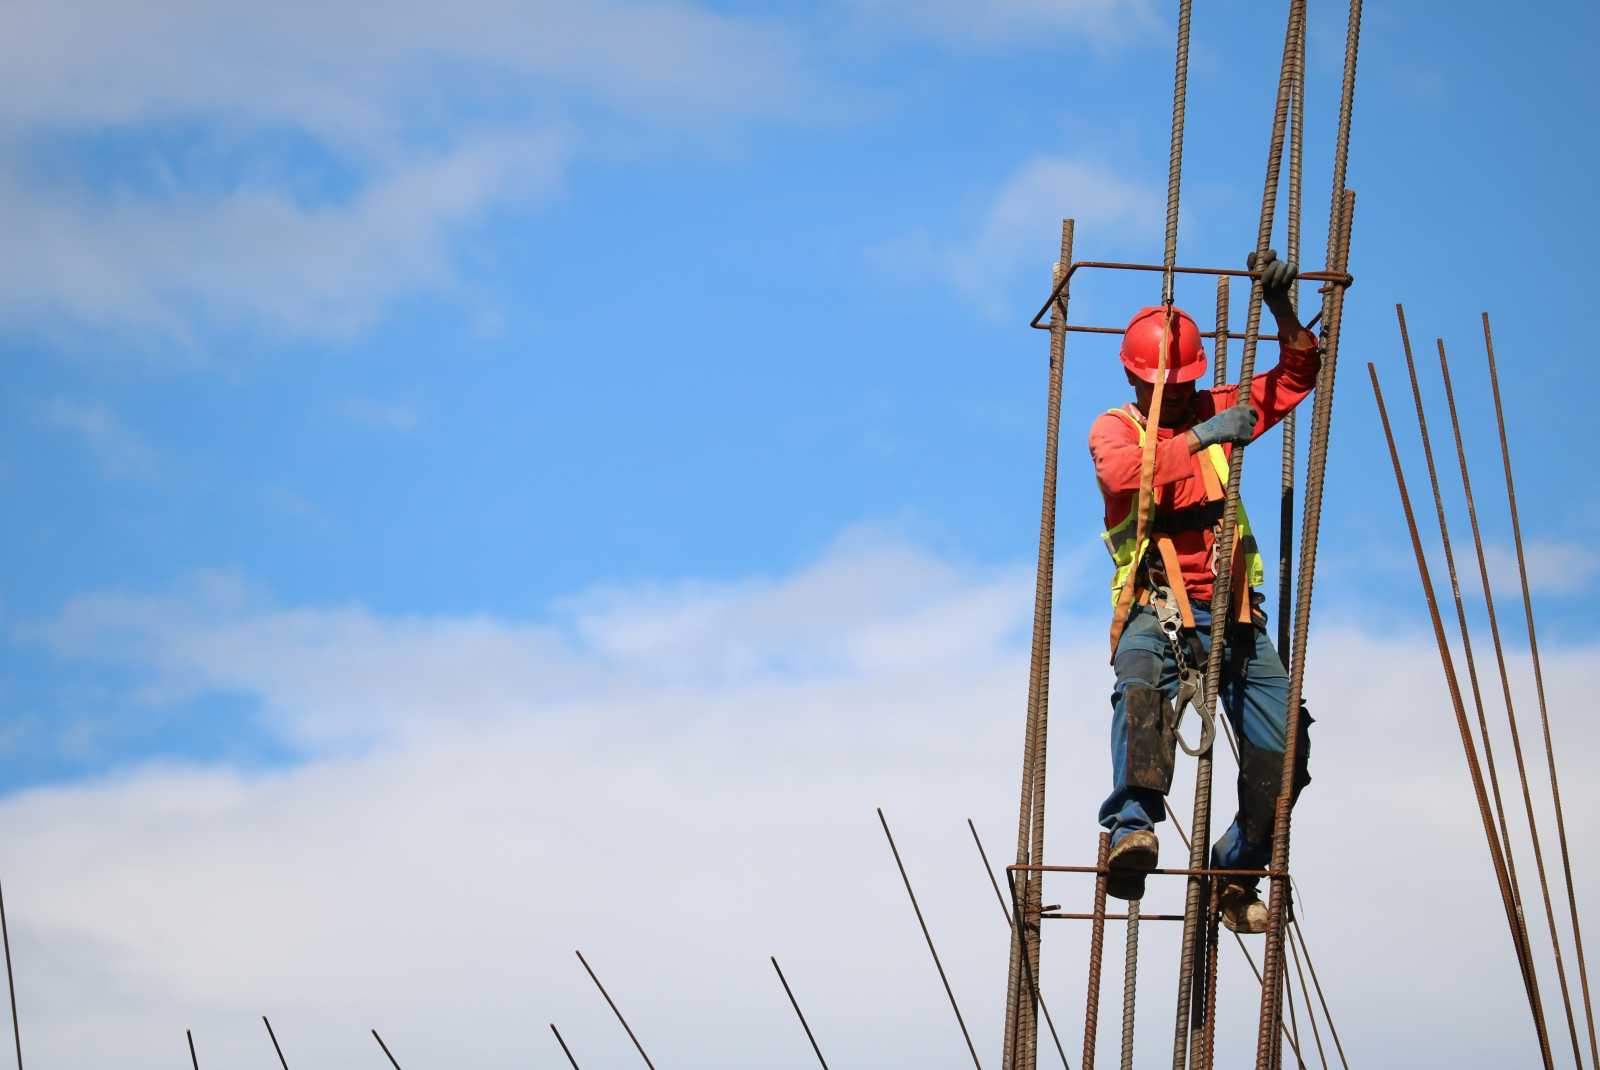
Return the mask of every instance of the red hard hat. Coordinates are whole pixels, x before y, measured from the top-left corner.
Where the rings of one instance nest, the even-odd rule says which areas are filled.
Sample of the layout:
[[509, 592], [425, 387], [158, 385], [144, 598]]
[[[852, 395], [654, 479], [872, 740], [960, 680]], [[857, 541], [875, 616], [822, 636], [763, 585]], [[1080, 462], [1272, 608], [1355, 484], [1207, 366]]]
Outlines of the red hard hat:
[[[1169, 310], [1166, 306], [1144, 307], [1131, 319], [1124, 333], [1120, 354], [1123, 363], [1135, 376], [1149, 383], [1155, 383], [1159, 361], [1163, 326]], [[1196, 323], [1188, 314], [1174, 307], [1170, 309], [1173, 329], [1169, 337], [1167, 357], [1168, 366], [1167, 383], [1178, 383], [1196, 380], [1205, 372], [1207, 362]]]

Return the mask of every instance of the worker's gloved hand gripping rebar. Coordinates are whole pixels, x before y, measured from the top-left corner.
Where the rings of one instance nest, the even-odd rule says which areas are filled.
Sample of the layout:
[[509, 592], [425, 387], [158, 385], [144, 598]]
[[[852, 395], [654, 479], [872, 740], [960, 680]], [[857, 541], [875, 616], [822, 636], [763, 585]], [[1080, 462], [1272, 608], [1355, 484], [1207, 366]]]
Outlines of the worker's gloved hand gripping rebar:
[[1289, 294], [1298, 276], [1298, 268], [1295, 263], [1278, 260], [1275, 250], [1268, 249], [1260, 258], [1254, 251], [1247, 256], [1247, 268], [1252, 271], [1260, 270], [1263, 290], [1263, 301], [1277, 317], [1281, 311], [1288, 311], [1291, 307]]
[[1247, 443], [1252, 440], [1258, 417], [1255, 409], [1248, 404], [1232, 406], [1195, 426], [1191, 431], [1196, 443], [1193, 452], [1221, 443]]

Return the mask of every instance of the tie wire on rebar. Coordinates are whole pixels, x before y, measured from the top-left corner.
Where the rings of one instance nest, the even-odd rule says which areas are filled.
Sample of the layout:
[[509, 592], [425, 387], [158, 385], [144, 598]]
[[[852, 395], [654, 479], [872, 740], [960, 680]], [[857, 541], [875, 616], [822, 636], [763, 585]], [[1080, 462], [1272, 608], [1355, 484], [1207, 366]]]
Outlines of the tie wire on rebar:
[[649, 1070], [655, 1070], [652, 1062], [620, 1010], [582, 954], [581, 950], [575, 950], [576, 956], [621, 1025]]
[[[1452, 656], [1439, 611], [1430, 574], [1375, 366], [1370, 361], [1367, 366], [1394, 472], [1396, 483], [1437, 645], [1446, 682], [1497, 881], [1506, 907], [1509, 932], [1520, 964], [1522, 953], [1518, 927], [1509, 900], [1509, 887], [1499, 841], [1495, 834], [1481, 771], [1466, 715]], [[1553, 1065], [1545, 1030], [1529, 987], [1529, 997], [1543, 1064], [1548, 1068]]]
[[792, 1007], [819, 1062], [824, 1070], [828, 1070], [827, 1064], [821, 1052], [817, 1042], [792, 990], [775, 957], [770, 955], [770, 960]]
[[568, 1046], [555, 1024], [552, 1021], [549, 1026], [554, 1036], [564, 1055], [574, 1070], [581, 1070]]
[[[1548, 1043], [1548, 1030], [1527, 928], [1492, 747], [1458, 575], [1423, 402], [1403, 306], [1397, 303], [1395, 308], [1440, 535], [1442, 549], [1456, 609], [1460, 637], [1483, 748], [1483, 765], [1489, 776], [1490, 795], [1497, 818], [1506, 878], [1501, 887], [1507, 913], [1517, 938], [1519, 964], [1530, 1004], [1543, 1036], [1541, 1045]], [[1554, 916], [1547, 893], [1545, 901], [1568, 1020], [1572, 1025], [1572, 1011], [1555, 930]], [[1573, 1051], [1581, 1067], [1575, 1025], [1572, 1029]], [[1443, 340], [1438, 341], [1439, 353], [1444, 357]], [[1540, 856], [1535, 837], [1536, 859]]]
[[1592, 1066], [1600, 1067], [1600, 1050], [1597, 1046], [1590, 991], [1585, 962], [1568, 846], [1551, 734], [1529, 584], [1500, 389], [1489, 316], [1485, 311], [1481, 316], [1504, 470], [1532, 662], [1560, 849], [1591, 1050]]
[[[1020, 864], [1043, 858], [1045, 789], [1057, 472], [1067, 310], [1066, 294], [1053, 302], [1051, 316], [1046, 422], [1039, 536], [1016, 857]], [[1005, 1070], [1036, 1065], [1037, 1025], [1031, 993], [1039, 970], [1039, 927], [1028, 923], [1027, 907], [1039, 910], [1043, 876], [1025, 878], [1021, 910], [1012, 926], [1001, 1065]], [[1071, 265], [1075, 221], [1069, 219], [1062, 222], [1058, 261], [1051, 279], [1055, 288], [1063, 287]]]
[[271, 1024], [267, 1017], [263, 1014], [262, 1019], [278, 1059], [283, 1070], [288, 1070], [288, 1065]]
[[[882, 809], [878, 808], [877, 813], [915, 915], [972, 1059], [977, 1070], [981, 1070], [981, 1065], [970, 1035], [917, 900], [906, 870]], [[1016, 895], [1015, 883], [1012, 894]], [[1027, 982], [1032, 985], [1030, 977]]]
[[4, 901], [3, 886], [0, 886], [0, 940], [3, 940], [7, 982], [17, 1065], [18, 1070], [23, 1070], [23, 1059], [13, 971], [11, 950]]
[[400, 1066], [380, 1034], [374, 1028], [370, 1030], [375, 1040], [395, 1070], [401, 1070]]
[[[968, 817], [967, 822], [986, 875], [995, 894], [1004, 919], [1010, 928], [1014, 925], [1013, 918], [975, 826], [972, 819]], [[1070, 1070], [1070, 1065], [1065, 1054], [1050, 1011], [1042, 993], [1035, 987], [1033, 994], [1043, 1012], [1048, 1029], [1062, 1063], [1064, 1070]], [[1041, 918], [1047, 916], [1054, 916], [1041, 914]]]

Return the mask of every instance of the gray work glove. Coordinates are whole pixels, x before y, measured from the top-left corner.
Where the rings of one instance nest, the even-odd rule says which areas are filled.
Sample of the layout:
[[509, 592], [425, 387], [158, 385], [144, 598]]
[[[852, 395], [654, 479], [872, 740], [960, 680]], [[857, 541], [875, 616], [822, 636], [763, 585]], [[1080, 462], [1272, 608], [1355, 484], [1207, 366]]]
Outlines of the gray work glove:
[[1221, 443], [1248, 443], [1253, 437], [1257, 416], [1256, 410], [1247, 404], [1231, 407], [1196, 425], [1191, 431], [1203, 449]]
[[1260, 256], [1253, 252], [1247, 257], [1247, 269], [1254, 271], [1260, 269], [1263, 289], [1263, 299], [1270, 309], [1289, 308], [1289, 294], [1298, 276], [1298, 267], [1295, 263], [1278, 260], [1276, 252], [1270, 249]]

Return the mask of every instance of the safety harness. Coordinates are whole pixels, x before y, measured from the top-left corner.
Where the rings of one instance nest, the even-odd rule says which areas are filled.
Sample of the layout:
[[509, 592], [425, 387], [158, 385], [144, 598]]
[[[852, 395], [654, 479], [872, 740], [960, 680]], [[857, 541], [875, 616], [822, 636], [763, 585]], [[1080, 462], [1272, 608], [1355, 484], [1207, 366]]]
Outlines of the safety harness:
[[[1179, 690], [1173, 711], [1178, 720], [1191, 701], [1202, 716], [1201, 741], [1192, 749], [1174, 729], [1178, 744], [1193, 757], [1208, 751], [1215, 737], [1214, 721], [1204, 715], [1202, 657], [1192, 606], [1172, 536], [1183, 531], [1210, 530], [1219, 534], [1224, 511], [1229, 468], [1227, 456], [1219, 444], [1204, 449], [1206, 460], [1197, 466], [1204, 486], [1204, 502], [1193, 506], [1154, 515], [1145, 539], [1136, 541], [1137, 505], [1118, 523], [1101, 534], [1116, 566], [1111, 586], [1112, 603], [1115, 608], [1134, 586], [1139, 603], [1149, 605], [1167, 639], [1178, 668]], [[1246, 577], [1231, 597], [1233, 623], [1251, 623], [1252, 590], [1264, 581], [1264, 568], [1242, 502], [1237, 513], [1233, 554], [1233, 575]], [[1136, 430], [1141, 448], [1145, 442], [1145, 422], [1123, 407], [1107, 411], [1128, 421]], [[1122, 633], [1119, 627], [1111, 637], [1113, 652]], [[1159, 560], [1159, 571], [1149, 552], [1153, 545]], [[1212, 570], [1217, 572], [1214, 540]]]

